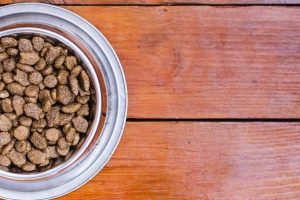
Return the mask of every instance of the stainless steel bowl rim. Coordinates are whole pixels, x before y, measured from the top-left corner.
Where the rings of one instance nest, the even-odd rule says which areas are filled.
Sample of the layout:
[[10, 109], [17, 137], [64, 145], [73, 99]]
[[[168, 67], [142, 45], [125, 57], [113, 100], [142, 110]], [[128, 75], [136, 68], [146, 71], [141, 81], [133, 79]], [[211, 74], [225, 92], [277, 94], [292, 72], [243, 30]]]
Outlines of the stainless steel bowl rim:
[[73, 13], [62, 8], [46, 4], [32, 3], [23, 3], [21, 4], [16, 4], [0, 7], [0, 28], [8, 26], [12, 24], [32, 23], [45, 24], [50, 25], [65, 31], [77, 37], [88, 47], [90, 52], [94, 57], [103, 75], [107, 92], [107, 107], [106, 120], [99, 139], [94, 147], [90, 151], [87, 157], [75, 167], [59, 176], [44, 180], [35, 180], [31, 182], [21, 181], [16, 178], [16, 180], [10, 180], [0, 175], [0, 197], [7, 199], [46, 199], [58, 197], [68, 193], [76, 189], [85, 183], [97, 174], [104, 166], [108, 161], [115, 150], [119, 142], [123, 132], [124, 126], [126, 119], [128, 102], [126, 83], [122, 67], [117, 56], [111, 46], [102, 34], [92, 25], [88, 21]]

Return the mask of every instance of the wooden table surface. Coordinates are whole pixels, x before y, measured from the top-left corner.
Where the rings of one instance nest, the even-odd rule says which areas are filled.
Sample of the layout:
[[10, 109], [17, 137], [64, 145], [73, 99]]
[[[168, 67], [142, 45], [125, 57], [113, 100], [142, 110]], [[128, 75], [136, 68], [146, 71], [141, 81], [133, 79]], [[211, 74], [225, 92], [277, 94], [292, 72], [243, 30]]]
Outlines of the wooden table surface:
[[[48, 2], [62, 6], [84, 17], [101, 30], [114, 47], [122, 62], [128, 84], [129, 100], [128, 118], [124, 135], [117, 150], [108, 164], [97, 176], [84, 186], [61, 199], [65, 200], [132, 199], [167, 199], [234, 200], [279, 200], [300, 199], [300, 0], [132, 0], [53, 0]], [[0, 0], [1, 4], [13, 3], [13, 0]]]

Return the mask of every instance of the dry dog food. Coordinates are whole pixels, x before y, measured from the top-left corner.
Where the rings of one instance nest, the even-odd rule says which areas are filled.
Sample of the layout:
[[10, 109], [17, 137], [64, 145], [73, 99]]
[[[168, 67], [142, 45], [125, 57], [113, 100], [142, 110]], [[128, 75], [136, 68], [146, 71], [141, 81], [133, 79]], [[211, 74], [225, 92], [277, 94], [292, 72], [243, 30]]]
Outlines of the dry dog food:
[[79, 146], [85, 138], [90, 122], [90, 77], [74, 54], [60, 43], [38, 36], [31, 37], [25, 35], [18, 37], [4, 37], [0, 38], [0, 168], [9, 171], [18, 173], [23, 172], [30, 172], [46, 170], [58, 165], [70, 157]]

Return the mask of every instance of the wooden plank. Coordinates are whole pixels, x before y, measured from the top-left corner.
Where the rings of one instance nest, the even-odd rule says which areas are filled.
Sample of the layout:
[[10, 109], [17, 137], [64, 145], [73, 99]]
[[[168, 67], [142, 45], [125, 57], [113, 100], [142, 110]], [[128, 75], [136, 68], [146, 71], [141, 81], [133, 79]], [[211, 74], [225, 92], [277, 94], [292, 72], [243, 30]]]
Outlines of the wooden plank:
[[[271, 4], [299, 4], [300, 2], [299, 0], [187, 0], [189, 1], [183, 0], [100, 0], [102, 1], [96, 0], [34, 0], [34, 2], [37, 2], [56, 4], [76, 4], [81, 5], [79, 4], [90, 5], [118, 5], [122, 4], [127, 5], [137, 4], [142, 5], [174, 5], [178, 4], [182, 5], [197, 4], [201, 5], [206, 4], [214, 4], [218, 5], [233, 4], [241, 5], [246, 4], [260, 4], [264, 5]], [[4, 4], [24, 2], [33, 2], [32, 0], [0, 0], [0, 4]]]
[[71, 199], [85, 200], [108, 199], [199, 199], [232, 200], [271, 199], [284, 200], [299, 199], [300, 193], [300, 123], [181, 123], [138, 123], [128, 122], [125, 133], [119, 147], [106, 168], [86, 185], [62, 199], [66, 200]]
[[298, 118], [300, 114], [300, 66], [300, 37], [300, 8], [290, 7], [131, 7], [74, 7], [66, 7], [86, 18], [102, 31], [112, 44], [119, 56], [123, 65], [128, 84], [129, 94], [129, 117], [140, 118]]

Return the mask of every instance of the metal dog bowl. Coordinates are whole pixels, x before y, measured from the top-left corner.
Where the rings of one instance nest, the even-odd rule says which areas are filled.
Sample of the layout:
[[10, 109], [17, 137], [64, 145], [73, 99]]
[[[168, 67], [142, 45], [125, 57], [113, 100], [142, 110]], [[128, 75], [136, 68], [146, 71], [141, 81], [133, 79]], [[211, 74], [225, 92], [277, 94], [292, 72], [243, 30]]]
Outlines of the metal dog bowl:
[[122, 135], [127, 113], [127, 92], [125, 79], [121, 65], [115, 53], [109, 43], [99, 31], [87, 21], [75, 14], [62, 8], [45, 4], [29, 3], [23, 3], [0, 7], [0, 37], [11, 35], [26, 34], [41, 35], [45, 37], [55, 38], [69, 47], [82, 61], [91, 78], [92, 84], [92, 100], [93, 104], [92, 109], [93, 120], [89, 128], [85, 141], [82, 145], [72, 156], [72, 157], [62, 164], [46, 171], [26, 174], [18, 174], [4, 171], [0, 171], [0, 197], [7, 199], [46, 199], [58, 197], [68, 193], [78, 188], [95, 176], [104, 166], [108, 161], [116, 148]]

